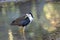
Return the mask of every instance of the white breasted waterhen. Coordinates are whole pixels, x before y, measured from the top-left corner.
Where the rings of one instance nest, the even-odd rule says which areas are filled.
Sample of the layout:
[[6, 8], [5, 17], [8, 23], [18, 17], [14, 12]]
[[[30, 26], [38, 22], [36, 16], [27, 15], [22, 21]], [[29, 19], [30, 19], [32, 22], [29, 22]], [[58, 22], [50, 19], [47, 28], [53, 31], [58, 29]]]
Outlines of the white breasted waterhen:
[[22, 27], [26, 26], [33, 21], [33, 16], [31, 12], [29, 13], [28, 13], [25, 15], [16, 19], [17, 20], [13, 20], [11, 24], [12, 25], [22, 26]]
[[23, 32], [24, 34], [24, 30], [25, 26], [26, 26], [33, 21], [33, 16], [31, 12], [30, 12], [28, 13], [27, 13], [23, 16], [16, 19], [12, 21], [11, 25], [15, 25], [19, 26], [23, 28]]

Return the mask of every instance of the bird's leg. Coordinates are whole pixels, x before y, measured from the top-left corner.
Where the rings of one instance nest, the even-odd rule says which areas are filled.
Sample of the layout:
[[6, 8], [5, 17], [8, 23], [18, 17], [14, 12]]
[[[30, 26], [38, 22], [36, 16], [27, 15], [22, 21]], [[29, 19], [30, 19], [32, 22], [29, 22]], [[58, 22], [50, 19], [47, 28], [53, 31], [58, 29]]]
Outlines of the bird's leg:
[[25, 33], [25, 27], [21, 27], [23, 26], [19, 27], [19, 32], [23, 39], [24, 40], [26, 40]]
[[22, 35], [23, 35], [23, 27], [21, 27], [23, 26], [19, 27], [19, 34]]
[[23, 27], [23, 36], [24, 40], [26, 40], [25, 33], [25, 27]]
[[25, 35], [25, 27], [23, 27], [23, 35]]

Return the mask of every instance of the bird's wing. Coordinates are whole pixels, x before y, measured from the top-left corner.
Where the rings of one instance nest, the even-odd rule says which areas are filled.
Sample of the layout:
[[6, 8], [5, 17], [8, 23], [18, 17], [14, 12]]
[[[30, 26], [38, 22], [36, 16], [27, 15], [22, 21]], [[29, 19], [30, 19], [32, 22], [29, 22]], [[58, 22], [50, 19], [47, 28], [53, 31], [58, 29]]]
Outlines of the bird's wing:
[[25, 19], [26, 18], [28, 17], [26, 16], [22, 16], [24, 17], [20, 17], [15, 20], [17, 21], [21, 21]]
[[21, 17], [20, 17], [13, 21], [17, 22], [16, 23], [20, 22], [26, 18], [28, 17], [25, 15]]
[[21, 21], [25, 20], [27, 17], [26, 15], [23, 16], [18, 18], [12, 21], [11, 25], [19, 25]]

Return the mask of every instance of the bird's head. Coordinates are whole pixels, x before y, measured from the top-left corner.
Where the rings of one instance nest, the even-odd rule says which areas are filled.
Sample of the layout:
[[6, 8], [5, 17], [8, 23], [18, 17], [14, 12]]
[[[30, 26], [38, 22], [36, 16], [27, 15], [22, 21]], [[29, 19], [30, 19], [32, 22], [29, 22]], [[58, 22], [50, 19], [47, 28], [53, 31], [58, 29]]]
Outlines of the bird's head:
[[25, 14], [29, 17], [33, 17], [32, 13], [31, 12], [29, 13]]
[[28, 13], [26, 15], [29, 19], [31, 23], [33, 21], [33, 17], [32, 13]]

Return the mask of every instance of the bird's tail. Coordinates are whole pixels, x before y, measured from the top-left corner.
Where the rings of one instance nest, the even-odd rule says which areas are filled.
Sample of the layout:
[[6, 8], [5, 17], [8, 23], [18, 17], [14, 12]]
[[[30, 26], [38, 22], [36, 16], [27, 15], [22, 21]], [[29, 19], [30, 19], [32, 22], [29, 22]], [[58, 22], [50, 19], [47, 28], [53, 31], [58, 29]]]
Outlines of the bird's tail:
[[16, 20], [12, 21], [11, 25], [16, 25], [15, 21]]

